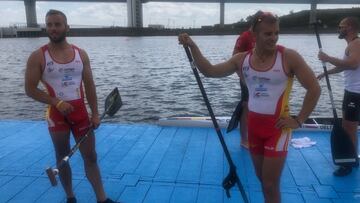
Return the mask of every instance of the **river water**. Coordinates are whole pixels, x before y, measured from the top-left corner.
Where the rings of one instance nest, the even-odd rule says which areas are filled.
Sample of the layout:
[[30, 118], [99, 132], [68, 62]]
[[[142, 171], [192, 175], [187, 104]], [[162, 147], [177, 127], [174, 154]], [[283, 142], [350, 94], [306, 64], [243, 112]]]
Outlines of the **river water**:
[[[106, 122], [139, 123], [154, 123], [160, 118], [175, 116], [207, 116], [208, 113], [183, 48], [177, 42], [177, 37], [172, 36], [160, 37], [76, 37], [68, 38], [68, 41], [86, 50], [89, 55], [97, 88], [99, 108], [100, 113], [104, 111], [104, 99], [114, 87], [118, 87], [124, 104], [120, 111], [113, 118], [105, 118]], [[0, 39], [0, 120], [39, 120], [44, 119], [45, 105], [28, 98], [24, 92], [24, 74], [27, 59], [32, 51], [47, 43], [47, 38], [14, 38], [10, 39]], [[233, 75], [222, 79], [206, 78], [202, 77], [205, 88], [214, 111], [217, 116], [230, 116], [240, 97], [240, 90], [237, 76]], [[205, 56], [213, 63], [218, 63], [230, 58], [237, 36], [193, 36]], [[315, 35], [280, 35], [279, 44], [297, 50], [311, 67], [316, 74], [322, 72], [322, 65], [317, 59], [318, 48]], [[344, 40], [339, 40], [335, 34], [321, 35], [325, 52], [338, 57], [342, 57], [346, 44]], [[331, 106], [325, 80], [320, 81], [323, 90], [320, 100], [312, 116], [332, 116]], [[339, 114], [341, 111], [341, 103], [343, 95], [343, 81], [342, 74], [330, 76], [335, 102]], [[294, 115], [298, 112], [304, 96], [304, 89], [299, 87], [299, 83], [295, 80], [290, 102], [291, 111]]]

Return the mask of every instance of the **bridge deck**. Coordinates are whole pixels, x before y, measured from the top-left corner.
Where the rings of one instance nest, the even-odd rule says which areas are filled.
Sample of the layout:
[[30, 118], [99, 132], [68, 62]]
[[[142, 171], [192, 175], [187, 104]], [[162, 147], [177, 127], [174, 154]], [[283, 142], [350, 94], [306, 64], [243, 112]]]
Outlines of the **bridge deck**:
[[[218, 3], [222, 2], [227, 3], [265, 3], [269, 4], [273, 3], [290, 4], [310, 4], [313, 2], [317, 4], [359, 4], [359, 0], [141, 0], [142, 3], [153, 2], [175, 2], [204, 3]], [[67, 2], [97, 2], [114, 3], [118, 2], [120, 3], [124, 3], [128, 1], [129, 0], [34, 0], [37, 1], [46, 1]], [[24, 0], [0, 0], [1, 1], [26, 1]]]

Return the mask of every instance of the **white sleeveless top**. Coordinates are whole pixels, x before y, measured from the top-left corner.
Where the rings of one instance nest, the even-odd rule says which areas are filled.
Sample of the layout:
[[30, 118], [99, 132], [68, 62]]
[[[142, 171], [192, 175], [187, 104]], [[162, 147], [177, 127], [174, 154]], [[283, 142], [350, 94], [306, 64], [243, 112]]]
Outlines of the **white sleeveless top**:
[[[345, 90], [349, 91], [350, 92], [356, 93], [360, 93], [360, 63], [356, 69], [348, 70], [344, 70], [344, 82]], [[348, 57], [346, 53], [345, 53], [343, 58], [345, 59]]]
[[60, 63], [52, 58], [47, 45], [46, 45], [41, 48], [42, 49], [45, 61], [45, 66], [43, 72], [41, 81], [43, 82], [50, 96], [55, 97], [61, 100], [68, 101], [77, 100], [83, 98], [82, 82], [83, 64], [78, 48], [72, 45], [74, 52], [74, 58], [70, 62], [66, 63]]
[[258, 70], [253, 67], [250, 60], [253, 54], [252, 50], [248, 52], [245, 58], [242, 66], [240, 70], [244, 78], [249, 91], [249, 98], [248, 107], [250, 111], [261, 114], [279, 116], [288, 116], [289, 112], [289, 105], [288, 105], [293, 79], [293, 77], [288, 76], [284, 70], [283, 65], [283, 53], [284, 47], [280, 46], [277, 46], [277, 50], [275, 62], [269, 69], [265, 70]]

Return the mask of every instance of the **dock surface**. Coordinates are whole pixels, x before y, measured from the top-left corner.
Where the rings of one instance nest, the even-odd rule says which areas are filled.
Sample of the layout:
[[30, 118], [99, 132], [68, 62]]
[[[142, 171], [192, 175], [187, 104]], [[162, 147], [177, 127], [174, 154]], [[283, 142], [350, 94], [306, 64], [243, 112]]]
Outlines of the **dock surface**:
[[[236, 203], [243, 202], [240, 193], [235, 186], [231, 191], [231, 198], [228, 199], [221, 185], [223, 179], [228, 173], [228, 165], [214, 128], [174, 127], [165, 127], [147, 124], [108, 124], [104, 123], [96, 131], [96, 144], [99, 163], [106, 192], [112, 199], [127, 203]], [[60, 185], [52, 187], [45, 173], [45, 168], [55, 164], [53, 147], [48, 132], [46, 123], [41, 121], [6, 121], [0, 121], [0, 203], [7, 202], [39, 202], [48, 203], [65, 202], [65, 195]], [[345, 177], [334, 177], [332, 174], [336, 166], [332, 163], [329, 138], [330, 132], [295, 131], [292, 138], [310, 137], [317, 145], [308, 148], [296, 149], [290, 146], [287, 160], [282, 176], [281, 186], [282, 202], [300, 203], [304, 202], [315, 203], [345, 203], [360, 202], [360, 169], [354, 169], [352, 173]], [[240, 146], [239, 131], [234, 131], [228, 134], [223, 133], [230, 152], [236, 166], [238, 174], [252, 203], [262, 203], [263, 199], [260, 185], [255, 175], [248, 151]], [[70, 160], [73, 173], [73, 184], [78, 203], [96, 202], [95, 196], [89, 183], [84, 174], [83, 162], [78, 151]]]

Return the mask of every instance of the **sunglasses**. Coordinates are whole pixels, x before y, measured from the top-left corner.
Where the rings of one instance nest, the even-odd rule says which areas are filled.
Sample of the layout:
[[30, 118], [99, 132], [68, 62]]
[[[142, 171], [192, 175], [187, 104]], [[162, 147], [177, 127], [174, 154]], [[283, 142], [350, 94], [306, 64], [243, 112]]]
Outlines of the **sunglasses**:
[[255, 18], [253, 22], [252, 28], [255, 29], [256, 26], [265, 20], [268, 21], [272, 22], [276, 22], [278, 19], [278, 17], [272, 13], [270, 12], [263, 12], [261, 10], [259, 14], [255, 14]]

